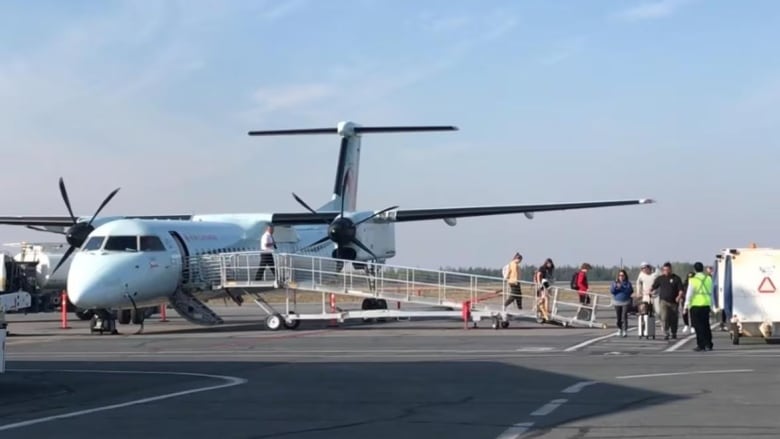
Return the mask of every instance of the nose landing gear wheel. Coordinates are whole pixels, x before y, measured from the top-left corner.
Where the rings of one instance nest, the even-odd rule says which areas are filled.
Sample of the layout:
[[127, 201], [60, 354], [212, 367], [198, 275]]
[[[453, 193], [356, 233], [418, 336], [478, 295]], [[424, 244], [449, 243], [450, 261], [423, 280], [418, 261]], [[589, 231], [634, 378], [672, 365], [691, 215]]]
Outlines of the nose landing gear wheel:
[[265, 321], [267, 328], [273, 331], [279, 330], [283, 324], [283, 320], [280, 315], [276, 314], [271, 314], [273, 315], [268, 316]]

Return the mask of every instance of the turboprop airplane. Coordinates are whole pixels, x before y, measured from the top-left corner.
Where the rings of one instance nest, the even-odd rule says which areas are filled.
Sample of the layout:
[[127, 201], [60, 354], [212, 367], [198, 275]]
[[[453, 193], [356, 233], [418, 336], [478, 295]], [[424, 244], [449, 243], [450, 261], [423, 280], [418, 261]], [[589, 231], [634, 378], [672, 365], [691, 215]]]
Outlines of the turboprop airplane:
[[67, 291], [70, 301], [79, 308], [94, 310], [99, 319], [111, 320], [110, 310], [119, 310], [119, 322], [143, 324], [144, 314], [138, 309], [168, 301], [177, 312], [192, 323], [210, 325], [221, 323], [222, 319], [200, 301], [229, 292], [186, 290], [191, 259], [225, 252], [259, 251], [260, 236], [269, 225], [273, 225], [279, 252], [292, 253], [300, 252], [350, 261], [359, 268], [369, 261], [382, 263], [396, 255], [394, 229], [395, 222], [442, 220], [454, 227], [457, 218], [523, 213], [530, 219], [537, 212], [645, 204], [654, 202], [649, 199], [522, 205], [411, 209], [400, 209], [394, 206], [379, 210], [357, 210], [357, 190], [361, 135], [367, 133], [450, 131], [458, 129], [451, 126], [363, 127], [350, 122], [340, 122], [336, 128], [250, 131], [248, 135], [340, 134], [341, 142], [332, 199], [315, 211], [293, 192], [294, 199], [308, 211], [299, 213], [266, 213], [96, 217], [119, 190], [112, 191], [90, 219], [73, 215], [64, 185], [60, 178], [60, 189], [70, 217], [0, 217], [0, 224], [32, 226], [39, 230], [65, 234], [70, 247], [54, 271], [74, 253], [67, 276]]

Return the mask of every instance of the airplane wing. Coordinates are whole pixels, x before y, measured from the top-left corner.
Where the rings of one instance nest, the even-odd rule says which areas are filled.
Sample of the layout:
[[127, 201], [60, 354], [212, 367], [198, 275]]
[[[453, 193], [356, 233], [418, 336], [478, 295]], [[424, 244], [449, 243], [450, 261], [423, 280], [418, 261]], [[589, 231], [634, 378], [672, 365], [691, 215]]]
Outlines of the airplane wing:
[[516, 205], [469, 207], [397, 210], [393, 216], [391, 212], [390, 217], [394, 217], [396, 222], [416, 221], [442, 219], [449, 219], [467, 217], [485, 216], [553, 211], [610, 207], [629, 205], [648, 204], [654, 201], [649, 199], [633, 200], [599, 201], [591, 202], [559, 203], [528, 205]]
[[30, 226], [45, 226], [64, 227], [71, 226], [73, 223], [72, 219], [68, 216], [0, 216], [0, 224], [7, 225]]
[[[570, 210], [646, 204], [654, 203], [652, 199], [626, 200], [561, 203], [521, 205], [508, 205], [465, 207], [422, 209], [401, 209], [387, 214], [387, 219], [398, 222], [419, 221], [445, 219], [525, 213], [530, 214], [538, 212]], [[336, 212], [322, 212], [312, 213], [302, 212], [300, 213], [279, 213], [273, 214], [271, 222], [278, 225], [326, 224], [333, 220], [340, 213]]]
[[[73, 220], [68, 216], [0, 216], [0, 225], [36, 226], [43, 227], [68, 227], [73, 224]], [[123, 216], [123, 218], [134, 219], [156, 219], [179, 220], [187, 220], [191, 218], [191, 215], [160, 215], [158, 216]], [[80, 221], [88, 221], [90, 217], [76, 217]]]

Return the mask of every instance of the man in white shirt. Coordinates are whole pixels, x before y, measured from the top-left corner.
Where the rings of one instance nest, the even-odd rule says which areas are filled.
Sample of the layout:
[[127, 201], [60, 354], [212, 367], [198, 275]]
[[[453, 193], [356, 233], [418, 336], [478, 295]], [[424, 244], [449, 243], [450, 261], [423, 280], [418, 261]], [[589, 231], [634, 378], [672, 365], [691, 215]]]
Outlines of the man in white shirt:
[[635, 304], [638, 306], [641, 302], [652, 304], [654, 313], [658, 310], [658, 306], [656, 303], [655, 297], [653, 297], [653, 293], [652, 286], [655, 280], [658, 276], [658, 272], [654, 270], [650, 264], [646, 262], [642, 262], [641, 267], [640, 265], [641, 270], [636, 282], [636, 287], [634, 291]]
[[273, 236], [273, 226], [269, 224], [261, 238], [261, 248], [260, 265], [259, 270], [257, 271], [255, 280], [263, 280], [263, 275], [266, 267], [270, 267], [272, 275], [275, 280], [275, 266], [272, 252], [277, 248]]

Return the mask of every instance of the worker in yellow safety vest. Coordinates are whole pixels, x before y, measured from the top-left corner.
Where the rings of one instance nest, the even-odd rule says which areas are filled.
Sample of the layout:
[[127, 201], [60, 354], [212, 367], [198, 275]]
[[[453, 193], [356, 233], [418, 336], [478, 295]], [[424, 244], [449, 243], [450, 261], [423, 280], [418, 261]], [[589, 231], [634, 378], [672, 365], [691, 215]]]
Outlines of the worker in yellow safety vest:
[[712, 336], [709, 319], [713, 300], [713, 291], [712, 278], [704, 273], [704, 265], [700, 262], [695, 262], [694, 267], [695, 275], [689, 279], [688, 288], [686, 292], [685, 303], [684, 307], [689, 311], [690, 324], [695, 328], [697, 345], [694, 351], [704, 351], [713, 349]]

